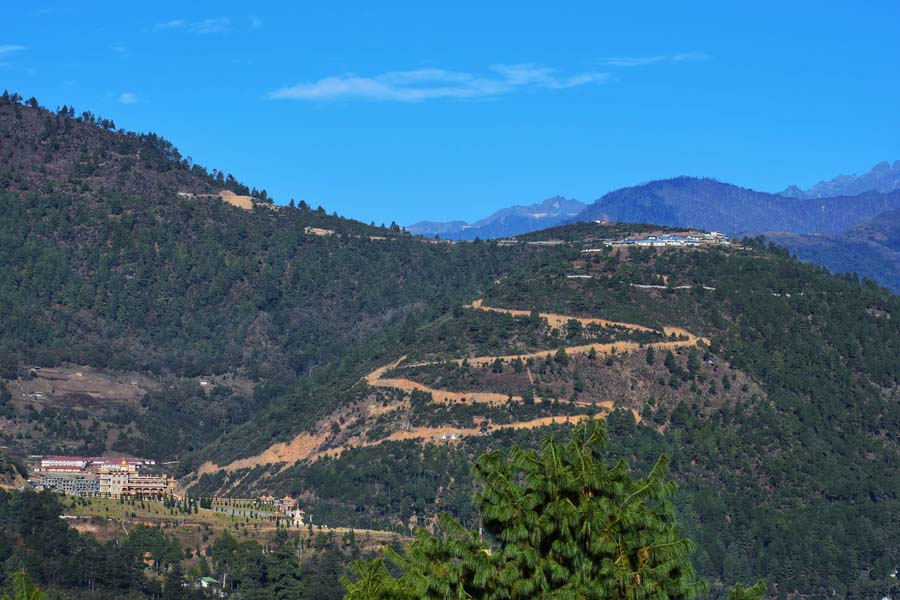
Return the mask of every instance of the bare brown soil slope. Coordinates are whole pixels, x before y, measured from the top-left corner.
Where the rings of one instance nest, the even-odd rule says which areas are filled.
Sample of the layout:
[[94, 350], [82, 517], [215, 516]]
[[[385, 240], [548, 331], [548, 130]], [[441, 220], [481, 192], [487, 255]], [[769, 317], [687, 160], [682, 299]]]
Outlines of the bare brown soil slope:
[[251, 196], [243, 195], [238, 195], [228, 190], [224, 190], [219, 193], [220, 200], [246, 210], [251, 210], [254, 205], [254, 200]]
[[[337, 448], [322, 448], [328, 436], [304, 434], [299, 435], [289, 442], [274, 445], [261, 454], [236, 461], [222, 467], [209, 462], [203, 464], [198, 471], [198, 475], [213, 473], [219, 470], [233, 471], [252, 468], [260, 465], [281, 463], [292, 464], [299, 460], [313, 460], [324, 456], [334, 457], [339, 456], [346, 449], [353, 447], [364, 447], [377, 445], [387, 441], [419, 440], [428, 441], [438, 440], [451, 442], [458, 437], [482, 435], [492, 431], [506, 429], [528, 429], [546, 426], [556, 423], [576, 423], [585, 419], [605, 416], [613, 406], [612, 400], [596, 403], [598, 411], [594, 414], [552, 416], [503, 424], [493, 424], [480, 422], [478, 427], [462, 428], [449, 426], [433, 427], [417, 427], [392, 433], [386, 438], [372, 441], [356, 438]], [[632, 411], [636, 420], [640, 422], [640, 416], [636, 411]]]
[[16, 402], [29, 403], [40, 405], [53, 402], [62, 406], [71, 404], [100, 403], [111, 400], [137, 400], [154, 386], [149, 379], [136, 373], [116, 373], [106, 372], [86, 366], [72, 366], [49, 367], [32, 369], [29, 376], [10, 381], [7, 385]]

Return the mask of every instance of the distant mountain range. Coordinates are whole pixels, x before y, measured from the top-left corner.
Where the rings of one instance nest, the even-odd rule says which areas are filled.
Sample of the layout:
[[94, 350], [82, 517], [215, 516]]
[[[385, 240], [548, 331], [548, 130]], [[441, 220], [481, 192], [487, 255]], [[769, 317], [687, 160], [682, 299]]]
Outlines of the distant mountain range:
[[797, 199], [748, 189], [710, 179], [679, 177], [621, 189], [608, 193], [589, 206], [574, 219], [578, 221], [605, 220], [629, 223], [651, 223], [680, 227], [694, 227], [725, 232], [731, 235], [770, 231], [787, 231], [795, 233], [839, 233], [874, 217], [882, 212], [900, 208], [900, 191], [888, 193], [870, 192], [854, 196], [816, 199]]
[[892, 164], [886, 160], [877, 164], [869, 171], [862, 175], [840, 175], [828, 181], [821, 181], [807, 190], [802, 190], [793, 184], [780, 193], [780, 195], [795, 198], [818, 198], [854, 195], [869, 191], [891, 192], [900, 188], [900, 161], [896, 161]]
[[587, 206], [578, 200], [556, 196], [547, 199], [540, 203], [524, 206], [514, 206], [500, 210], [483, 219], [470, 224], [464, 221], [436, 222], [422, 221], [405, 228], [411, 233], [428, 237], [439, 235], [442, 239], [461, 240], [486, 239], [513, 236], [554, 226], [573, 219]]
[[578, 216], [578, 220], [604, 219], [623, 222], [643, 222], [723, 231], [731, 235], [752, 235], [763, 233], [769, 239], [785, 247], [802, 260], [819, 264], [836, 273], [853, 272], [875, 280], [900, 294], [900, 189], [888, 192], [866, 191], [857, 195], [820, 198], [799, 198], [759, 192], [712, 180], [682, 177], [618, 190], [601, 197]]
[[563, 223], [604, 219], [627, 223], [649, 223], [723, 231], [733, 235], [752, 232], [775, 231], [808, 234], [839, 234], [874, 217], [879, 213], [900, 208], [900, 161], [892, 163], [883, 161], [861, 176], [842, 175], [804, 191], [793, 185], [779, 194], [761, 192], [707, 178], [683, 177], [654, 181], [609, 192], [589, 205], [578, 201], [557, 196], [533, 205], [508, 207], [472, 224], [461, 221], [438, 222], [422, 221], [406, 228], [410, 233], [459, 240], [505, 237], [534, 231]]
[[456, 240], [485, 239], [513, 236], [567, 223], [604, 220], [626, 223], [651, 223], [676, 227], [691, 227], [724, 232], [733, 236], [762, 234], [792, 251], [801, 259], [823, 265], [835, 272], [856, 272], [900, 292], [900, 160], [891, 165], [886, 160], [861, 176], [840, 176], [804, 191], [793, 185], [780, 194], [761, 192], [706, 178], [683, 177], [654, 181], [609, 192], [589, 205], [557, 196], [535, 205], [509, 207], [471, 224], [461, 221], [418, 223], [407, 228], [411, 233]]

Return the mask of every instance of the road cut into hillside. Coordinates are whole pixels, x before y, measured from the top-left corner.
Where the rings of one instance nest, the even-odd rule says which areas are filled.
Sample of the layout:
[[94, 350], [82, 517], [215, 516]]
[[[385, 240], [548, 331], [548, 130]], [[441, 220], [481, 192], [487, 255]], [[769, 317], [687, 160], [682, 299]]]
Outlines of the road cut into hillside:
[[[377, 445], [386, 441], [425, 440], [453, 441], [464, 436], [483, 435], [502, 429], [520, 429], [540, 427], [556, 423], [572, 423], [589, 418], [605, 417], [613, 408], [615, 403], [610, 400], [595, 402], [577, 402], [579, 406], [596, 407], [596, 412], [576, 415], [553, 415], [525, 421], [495, 424], [485, 420], [477, 421], [473, 428], [445, 427], [413, 427], [394, 432], [385, 438], [370, 441], [363, 436], [355, 436], [338, 447], [324, 448], [330, 437], [325, 427], [329, 423], [320, 423], [322, 432], [299, 434], [289, 441], [276, 443], [258, 455], [237, 460], [223, 467], [209, 462], [203, 464], [198, 471], [199, 476], [221, 470], [232, 471], [276, 463], [292, 464], [298, 461], [328, 456], [334, 457], [351, 448]], [[437, 389], [405, 378], [385, 377], [386, 373], [401, 366], [406, 356], [370, 372], [364, 379], [368, 386], [399, 390], [408, 393], [416, 390], [430, 394], [435, 403], [479, 403], [500, 407], [510, 402], [523, 402], [523, 397], [491, 392], [461, 392]], [[629, 342], [594, 343], [564, 347], [567, 354], [587, 354], [592, 350], [601, 355], [631, 352], [650, 347], [663, 350], [695, 346], [709, 341], [680, 327], [664, 327], [661, 331], [665, 341], [643, 343]], [[584, 326], [595, 325], [644, 332], [660, 332], [660, 330], [637, 324], [551, 313], [539, 313], [552, 327], [562, 328], [572, 319]], [[514, 360], [541, 359], [556, 352], [554, 349], [523, 354], [474, 357], [452, 361], [460, 364], [465, 360], [470, 366], [489, 366], [498, 358], [505, 362]], [[468, 307], [488, 312], [504, 313], [516, 316], [530, 316], [532, 311], [492, 307], [485, 305], [482, 300], [477, 300]], [[387, 406], [369, 406], [369, 417], [408, 408], [408, 402]], [[412, 363], [404, 366], [424, 366], [447, 363], [446, 361]], [[635, 421], [640, 421], [640, 415], [632, 408]], [[542, 403], [542, 399], [536, 396], [533, 402]]]
[[[339, 457], [346, 449], [373, 446], [390, 441], [418, 440], [433, 441], [452, 441], [467, 436], [487, 435], [491, 432], [506, 429], [529, 429], [563, 423], [576, 423], [589, 418], [603, 418], [612, 410], [614, 403], [608, 400], [589, 404], [598, 410], [592, 414], [557, 415], [507, 423], [491, 423], [484, 420], [478, 422], [477, 426], [469, 428], [447, 426], [427, 427], [414, 427], [395, 432], [384, 438], [373, 440], [358, 438], [349, 440], [339, 447], [322, 448], [327, 440], [327, 435], [299, 434], [292, 441], [275, 444], [258, 455], [237, 460], [222, 467], [211, 462], [203, 463], [197, 471], [197, 475], [211, 474], [221, 470], [231, 472], [243, 469], [251, 469], [261, 465], [283, 463], [290, 465], [301, 460], [313, 460], [323, 457]], [[636, 421], [640, 422], [640, 415], [632, 409]], [[578, 403], [584, 405], [589, 403]]]
[[[576, 321], [583, 326], [595, 325], [603, 327], [616, 327], [633, 331], [648, 332], [652, 333], [660, 330], [647, 326], [624, 322], [613, 321], [599, 318], [585, 317], [539, 312], [538, 317], [547, 320], [550, 326], [561, 330], [572, 320]], [[685, 338], [681, 343], [686, 346], [695, 345], [700, 342], [709, 343], [705, 338], [701, 338], [681, 327], [662, 327], [662, 334], [666, 337], [675, 336], [679, 338]], [[478, 310], [508, 314], [514, 316], [527, 317], [531, 315], [531, 311], [487, 306], [479, 299], [471, 303], [469, 307]], [[668, 342], [654, 342], [645, 344], [643, 346], [665, 347], [660, 345]], [[627, 342], [618, 342], [610, 345], [620, 345]], [[543, 355], [547, 352], [539, 352], [534, 355]], [[571, 353], [578, 353], [574, 348]]]
[[[415, 390], [430, 393], [436, 402], [451, 402], [467, 400], [491, 404], [505, 404], [510, 396], [497, 393], [473, 392], [457, 392], [435, 389], [409, 379], [385, 377], [385, 373], [399, 367], [406, 358], [402, 357], [396, 361], [373, 371], [365, 378], [368, 385], [376, 387], [393, 388], [408, 392]], [[701, 343], [709, 344], [708, 340], [679, 327], [663, 327], [661, 332], [666, 341], [641, 343], [624, 341], [603, 343], [593, 343], [564, 347], [568, 355], [587, 354], [593, 351], [600, 356], [631, 352], [650, 347], [659, 350], [667, 350], [695, 346]], [[471, 366], [484, 367], [492, 364], [498, 359], [506, 363], [516, 360], [543, 359], [555, 353], [555, 349], [526, 353], [472, 357], [442, 361], [419, 362], [403, 365], [409, 367], [429, 366], [451, 362], [460, 365], [464, 362]], [[553, 328], [563, 328], [570, 320], [577, 320], [582, 326], [595, 325], [657, 334], [657, 329], [641, 325], [596, 318], [578, 317], [553, 313], [538, 313], [539, 317], [546, 320]], [[530, 316], [532, 311], [491, 307], [483, 304], [483, 300], [477, 300], [468, 306], [478, 310], [509, 314], [515, 316]], [[514, 395], [513, 400], [522, 400]]]
[[606, 415], [612, 408], [613, 404], [610, 400], [597, 404], [598, 412], [594, 414], [586, 414], [555, 416], [551, 416], [522, 421], [500, 424], [488, 424], [470, 428], [446, 427], [421, 427], [395, 432], [383, 440], [379, 440], [362, 445], [370, 445], [387, 441], [398, 441], [414, 439], [438, 439], [445, 440], [449, 437], [454, 436], [458, 437], [489, 434], [491, 432], [506, 429], [528, 429], [563, 423], [576, 423], [586, 419], [593, 418]]
[[319, 448], [325, 443], [328, 438], [326, 434], [314, 434], [304, 433], [296, 436], [288, 442], [281, 442], [274, 444], [258, 455], [241, 459], [234, 461], [223, 467], [211, 462], [204, 462], [197, 471], [197, 475], [212, 474], [219, 470], [232, 471], [243, 469], [251, 469], [261, 465], [281, 463], [293, 464], [297, 461], [316, 456]]
[[[510, 400], [510, 395], [492, 392], [456, 392], [432, 388], [420, 383], [404, 378], [385, 378], [384, 373], [398, 367], [406, 357], [404, 356], [390, 364], [375, 370], [365, 377], [366, 382], [369, 386], [397, 389], [408, 393], [416, 390], [431, 394], [434, 402], [442, 403], [465, 402], [483, 403], [495, 406], [506, 404]], [[410, 366], [420, 366], [438, 363], [418, 363]], [[513, 396], [513, 401], [520, 401], [521, 397]], [[534, 401], [539, 402], [539, 398]]]

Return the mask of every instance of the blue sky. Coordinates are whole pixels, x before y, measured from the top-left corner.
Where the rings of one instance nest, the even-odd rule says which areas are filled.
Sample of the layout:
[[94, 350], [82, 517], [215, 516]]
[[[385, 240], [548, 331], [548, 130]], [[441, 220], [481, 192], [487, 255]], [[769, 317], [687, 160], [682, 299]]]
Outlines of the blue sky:
[[282, 203], [293, 197], [363, 221], [473, 220], [504, 206], [537, 202], [556, 193], [590, 202], [611, 189], [682, 174], [708, 176], [761, 190], [777, 191], [794, 182], [804, 188], [838, 173], [861, 173], [880, 160], [900, 160], [900, 76], [900, 2], [715, 2], [451, 3], [291, 3], [201, 2], [12, 4], [4, 8], [5, 27], [0, 28], [0, 87], [35, 96], [50, 109], [66, 103], [112, 119], [123, 128], [161, 133], [199, 163], [231, 172], [251, 186], [264, 187]]

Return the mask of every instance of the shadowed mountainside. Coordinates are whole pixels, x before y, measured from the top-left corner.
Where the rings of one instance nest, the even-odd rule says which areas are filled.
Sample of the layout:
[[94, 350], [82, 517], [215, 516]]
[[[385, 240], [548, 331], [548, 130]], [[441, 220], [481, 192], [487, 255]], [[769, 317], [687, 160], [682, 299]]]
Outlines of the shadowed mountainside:
[[781, 195], [794, 198], [817, 198], [854, 195], [869, 191], [877, 191], [885, 193], [900, 189], [900, 161], [896, 161], [892, 164], [886, 160], [877, 164], [867, 172], [861, 175], [840, 175], [828, 181], [821, 181], [807, 190], [803, 190], [793, 184], [780, 193]]
[[900, 211], [887, 211], [838, 235], [797, 234], [785, 232], [765, 233], [767, 238], [788, 249], [801, 260], [821, 265], [836, 273], [853, 273], [876, 281], [900, 294]]
[[787, 231], [795, 233], [814, 233], [835, 234], [859, 224], [885, 211], [900, 208], [900, 191], [888, 193], [868, 192], [856, 196], [816, 199], [796, 199], [752, 190], [710, 179], [680, 177], [674, 179], [655, 181], [643, 185], [620, 189], [605, 195], [586, 208], [575, 220], [585, 221], [602, 219], [630, 223], [647, 223], [721, 231], [732, 235], [766, 231]]

